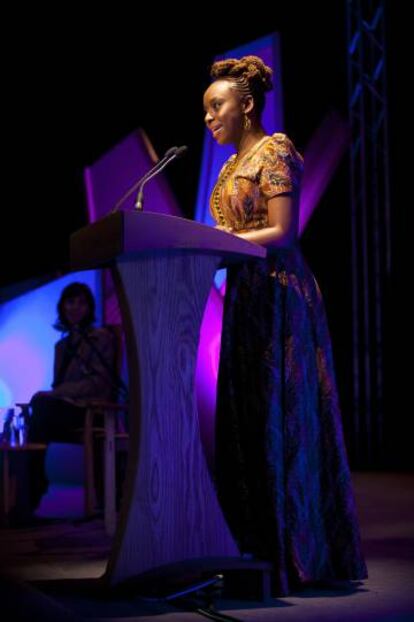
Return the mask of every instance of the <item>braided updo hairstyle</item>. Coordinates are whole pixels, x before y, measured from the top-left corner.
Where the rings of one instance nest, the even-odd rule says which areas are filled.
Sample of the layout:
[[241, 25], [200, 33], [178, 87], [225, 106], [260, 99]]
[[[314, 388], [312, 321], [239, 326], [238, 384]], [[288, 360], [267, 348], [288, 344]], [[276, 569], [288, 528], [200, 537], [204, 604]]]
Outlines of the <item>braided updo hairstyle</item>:
[[273, 89], [272, 76], [272, 69], [264, 64], [263, 60], [256, 56], [250, 55], [237, 59], [228, 59], [217, 61], [212, 65], [210, 73], [211, 77], [215, 80], [221, 79], [230, 81], [234, 84], [234, 88], [239, 91], [242, 96], [252, 95], [259, 117], [263, 111], [265, 104], [265, 93]]

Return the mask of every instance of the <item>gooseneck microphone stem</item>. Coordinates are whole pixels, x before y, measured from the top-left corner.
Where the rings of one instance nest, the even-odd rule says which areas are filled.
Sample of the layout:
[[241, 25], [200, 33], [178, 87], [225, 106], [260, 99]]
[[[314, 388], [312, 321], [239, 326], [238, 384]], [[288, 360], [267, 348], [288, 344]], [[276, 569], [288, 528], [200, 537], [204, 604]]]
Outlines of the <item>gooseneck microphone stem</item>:
[[176, 152], [167, 159], [158, 167], [151, 172], [151, 170], [140, 183], [138, 192], [134, 208], [136, 210], [143, 210], [143, 189], [145, 184], [151, 179], [163, 170], [171, 161], [177, 157]]
[[143, 190], [145, 183], [159, 173], [173, 160], [182, 156], [189, 149], [185, 146], [178, 147], [180, 148], [175, 147], [171, 149], [166, 153], [164, 162], [160, 162], [160, 166], [153, 170], [148, 173], [146, 177], [142, 180], [140, 184], [138, 193], [135, 204], [135, 209], [139, 211], [143, 210]]
[[180, 149], [176, 147], [171, 147], [166, 153], [161, 160], [156, 163], [149, 171], [130, 187], [127, 191], [117, 202], [112, 210], [112, 213], [116, 212], [119, 208], [125, 201], [140, 185], [146, 181], [148, 177], [156, 173], [164, 164], [167, 160], [170, 161], [171, 157]]

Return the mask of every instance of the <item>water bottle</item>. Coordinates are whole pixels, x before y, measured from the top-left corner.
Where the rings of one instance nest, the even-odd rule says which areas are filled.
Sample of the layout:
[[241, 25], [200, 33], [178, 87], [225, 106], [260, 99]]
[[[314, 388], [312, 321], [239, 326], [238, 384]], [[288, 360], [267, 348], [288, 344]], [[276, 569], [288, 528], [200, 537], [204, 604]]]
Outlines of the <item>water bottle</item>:
[[4, 416], [4, 420], [2, 438], [2, 442], [8, 444], [6, 443], [10, 443], [11, 437], [11, 431], [13, 423], [14, 412], [14, 408], [7, 408]]
[[12, 411], [11, 414], [9, 429], [9, 442], [10, 446], [14, 447], [18, 445], [18, 431], [17, 416], [14, 412], [14, 409], [9, 409]]
[[24, 408], [20, 413], [14, 416], [14, 421], [15, 439], [16, 445], [22, 446], [26, 444], [27, 440], [27, 430], [28, 432], [27, 423], [28, 423], [27, 419], [27, 415]]
[[24, 411], [22, 409], [22, 411], [17, 417], [18, 442], [19, 446], [22, 446], [26, 444], [27, 440], [27, 418]]

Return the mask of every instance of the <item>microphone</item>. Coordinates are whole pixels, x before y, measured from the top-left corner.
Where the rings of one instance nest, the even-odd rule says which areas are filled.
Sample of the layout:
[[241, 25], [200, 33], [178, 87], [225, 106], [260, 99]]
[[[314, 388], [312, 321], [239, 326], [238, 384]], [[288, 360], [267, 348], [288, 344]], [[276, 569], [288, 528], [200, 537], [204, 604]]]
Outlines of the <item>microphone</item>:
[[143, 210], [143, 188], [146, 182], [151, 179], [165, 168], [169, 163], [175, 159], [182, 157], [186, 152], [189, 148], [186, 146], [182, 146], [180, 147], [173, 147], [167, 151], [163, 159], [159, 162], [157, 166], [150, 170], [139, 183], [139, 189], [136, 200], [134, 208], [137, 210]]
[[119, 208], [132, 193], [142, 184], [142, 185], [151, 177], [159, 172], [171, 160], [181, 156], [187, 149], [187, 147], [173, 147], [168, 149], [162, 159], [157, 162], [154, 166], [131, 187], [127, 191], [118, 201], [113, 208], [111, 213], [115, 213]]

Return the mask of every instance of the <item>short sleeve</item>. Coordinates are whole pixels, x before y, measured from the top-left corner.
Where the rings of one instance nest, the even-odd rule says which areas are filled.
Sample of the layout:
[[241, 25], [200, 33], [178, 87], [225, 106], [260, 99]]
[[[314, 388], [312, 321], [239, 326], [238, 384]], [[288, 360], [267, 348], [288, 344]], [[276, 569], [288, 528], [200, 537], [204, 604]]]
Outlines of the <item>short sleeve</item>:
[[259, 181], [259, 185], [261, 193], [267, 200], [279, 194], [293, 192], [299, 188], [302, 170], [303, 170], [303, 158], [296, 150], [292, 143], [286, 135], [282, 134], [275, 134], [263, 149]]

